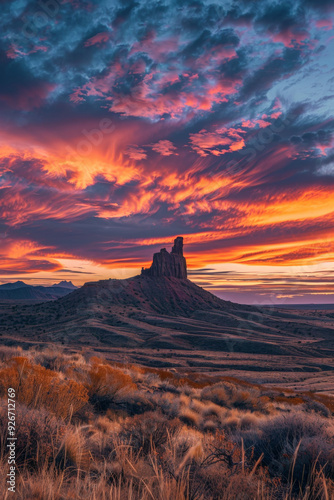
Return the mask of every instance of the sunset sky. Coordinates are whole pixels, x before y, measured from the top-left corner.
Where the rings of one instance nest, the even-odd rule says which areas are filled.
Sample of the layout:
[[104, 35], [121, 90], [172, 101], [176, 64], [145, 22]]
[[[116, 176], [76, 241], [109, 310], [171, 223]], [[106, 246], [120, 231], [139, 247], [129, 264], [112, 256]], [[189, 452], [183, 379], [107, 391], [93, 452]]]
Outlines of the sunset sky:
[[142, 265], [148, 266], [153, 253], [163, 247], [170, 249], [175, 236], [184, 235], [186, 256], [192, 280], [224, 298], [254, 304], [320, 302], [334, 303], [334, 2], [330, 0], [258, 1], [240, 0], [110, 1], [47, 0], [35, 1], [15, 0], [1, 2], [0, 83], [0, 283], [21, 279], [30, 284], [45, 284], [67, 279], [78, 285], [101, 278], [124, 278], [138, 273]]

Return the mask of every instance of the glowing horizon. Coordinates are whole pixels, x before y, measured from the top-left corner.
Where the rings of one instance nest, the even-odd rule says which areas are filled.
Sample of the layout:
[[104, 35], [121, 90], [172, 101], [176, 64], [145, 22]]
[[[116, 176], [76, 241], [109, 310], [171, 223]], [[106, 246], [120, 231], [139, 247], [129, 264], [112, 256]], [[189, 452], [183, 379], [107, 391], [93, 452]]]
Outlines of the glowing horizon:
[[68, 278], [78, 285], [90, 280], [130, 276], [151, 262], [152, 254], [162, 247], [170, 248], [176, 235], [185, 237], [185, 254], [193, 280], [222, 297], [247, 301], [334, 301], [333, 265], [334, 209], [334, 146], [333, 91], [334, 9], [330, 2], [314, 1], [280, 4], [270, 0], [263, 0], [257, 7], [232, 0], [221, 5], [211, 0], [203, 0], [196, 5], [177, 5], [168, 0], [160, 4], [129, 1], [126, 9], [122, 3], [58, 2], [55, 16], [47, 15], [44, 26], [35, 26], [36, 4], [16, 1], [3, 7], [4, 36], [0, 46], [0, 63], [3, 70], [0, 91], [0, 283], [14, 281], [18, 278], [39, 284]]

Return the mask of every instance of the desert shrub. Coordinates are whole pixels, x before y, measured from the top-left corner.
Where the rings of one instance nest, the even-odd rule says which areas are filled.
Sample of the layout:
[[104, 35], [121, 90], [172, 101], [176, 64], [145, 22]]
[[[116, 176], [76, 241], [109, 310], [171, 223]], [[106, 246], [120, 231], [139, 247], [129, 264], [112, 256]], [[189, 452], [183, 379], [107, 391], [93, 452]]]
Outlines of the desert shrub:
[[265, 499], [271, 499], [276, 498], [277, 488], [275, 484], [271, 485], [266, 476], [256, 477], [256, 481], [250, 474], [237, 473], [229, 477], [223, 494], [220, 500], [245, 500], [262, 498]]
[[178, 395], [178, 394], [182, 393], [184, 388], [183, 388], [179, 386], [175, 384], [177, 383], [173, 383], [169, 380], [167, 379], [160, 382], [160, 379], [157, 385], [158, 386], [160, 391], [161, 391]]
[[214, 404], [206, 403], [203, 409], [202, 410], [202, 416], [207, 418], [214, 417], [219, 418], [222, 414], [224, 411], [218, 405]]
[[233, 432], [237, 430], [244, 430], [248, 429], [257, 428], [260, 420], [265, 418], [265, 416], [258, 413], [256, 414], [252, 412], [247, 411], [243, 411], [235, 409], [226, 410], [226, 411], [220, 415], [220, 424], [219, 428], [229, 433]]
[[71, 471], [88, 471], [91, 461], [91, 455], [86, 442], [85, 438], [78, 428], [74, 429], [68, 429], [63, 439], [55, 460], [56, 465], [63, 470], [68, 469]]
[[220, 421], [216, 418], [214, 418], [210, 417], [212, 418], [203, 419], [200, 426], [201, 430], [206, 433], [213, 433], [220, 427], [219, 422]]
[[[16, 462], [19, 467], [31, 470], [38, 470], [54, 462], [67, 428], [64, 422], [58, 420], [45, 410], [28, 409], [23, 404], [18, 404], [16, 410], [16, 419], [17, 423], [16, 434]], [[7, 421], [8, 422], [6, 405], [4, 401], [0, 408], [0, 423], [2, 456], [6, 454]]]
[[211, 386], [207, 386], [201, 390], [201, 400], [208, 400], [218, 405], [229, 408], [236, 408], [261, 411], [266, 410], [267, 404], [267, 398], [261, 398], [260, 391], [256, 388], [241, 387], [228, 382], [221, 382]]
[[39, 351], [34, 354], [34, 363], [39, 364], [45, 368], [55, 371], [60, 371], [64, 369], [69, 362], [70, 357], [65, 355], [61, 350], [57, 349], [47, 349], [43, 351]]
[[330, 409], [323, 403], [319, 401], [311, 399], [312, 398], [306, 398], [305, 406], [305, 410], [308, 414], [312, 412], [320, 414], [321, 416], [329, 418], [330, 417], [332, 413]]
[[49, 370], [47, 370], [39, 365], [33, 366], [27, 358], [21, 357], [15, 357], [8, 361], [6, 368], [3, 368], [0, 373], [0, 395], [5, 396], [9, 387], [14, 388], [17, 395], [18, 400], [29, 406], [35, 405], [36, 397], [43, 397], [43, 394], [47, 392], [52, 378], [54, 378], [55, 374]]
[[15, 389], [17, 401], [23, 403], [30, 408], [44, 408], [64, 419], [71, 417], [84, 407], [88, 400], [88, 391], [83, 385], [73, 380], [62, 380], [56, 372], [47, 369], [39, 365], [32, 364], [27, 358], [21, 357], [15, 357], [8, 362], [8, 366], [0, 371], [0, 396], [4, 397], [7, 393], [8, 388], [11, 387]]
[[229, 401], [229, 396], [224, 383], [219, 383], [212, 386], [205, 387], [201, 392], [201, 399], [204, 400], [211, 401], [216, 404], [222, 406], [226, 407], [228, 405]]
[[64, 377], [80, 383], [85, 380], [88, 368], [88, 365], [84, 358], [81, 354], [66, 354], [57, 349], [46, 349], [46, 350], [37, 352], [33, 357], [34, 363], [39, 364], [45, 368], [57, 372], [60, 377]]
[[240, 428], [243, 429], [248, 429], [256, 427], [259, 423], [259, 418], [253, 413], [249, 413], [249, 412], [241, 415], [240, 422]]
[[179, 398], [173, 393], [168, 392], [164, 392], [163, 394], [159, 393], [155, 394], [151, 397], [151, 401], [165, 414], [172, 418], [178, 417], [180, 410], [181, 403]]
[[[177, 390], [174, 392], [180, 392], [182, 391], [187, 393], [192, 391], [192, 389], [201, 389], [210, 383], [207, 381], [198, 381], [193, 379], [193, 373], [192, 378], [188, 377], [183, 377], [175, 372], [169, 371], [164, 369], [152, 368], [146, 367], [141, 369], [141, 373], [155, 375], [160, 382], [160, 386], [168, 388], [168, 390], [173, 387]], [[136, 368], [132, 366], [132, 370]]]
[[95, 428], [99, 431], [107, 435], [111, 434], [112, 431], [114, 427], [113, 422], [108, 416], [99, 416], [95, 421]]
[[173, 437], [173, 442], [177, 448], [181, 448], [179, 449], [185, 450], [189, 449], [189, 447], [193, 446], [202, 440], [203, 434], [199, 430], [195, 429], [190, 429], [186, 426], [182, 426], [179, 430]]
[[14, 357], [22, 354], [22, 348], [19, 346], [15, 347], [5, 346], [0, 346], [0, 360], [1, 362], [5, 362]]
[[[188, 450], [184, 456], [183, 463], [185, 463], [185, 459], [189, 457], [187, 465], [189, 474], [191, 478], [189, 488], [192, 496], [205, 499], [226, 499], [231, 500], [235, 498], [245, 499], [252, 498], [268, 498], [266, 497], [257, 496], [258, 490], [258, 486], [263, 480], [265, 492], [265, 486], [266, 474], [260, 466], [260, 461], [256, 464], [251, 450], [245, 450], [243, 446], [229, 439], [228, 435], [223, 431], [218, 430], [214, 435], [210, 434], [198, 439], [197, 444]], [[195, 450], [196, 455], [192, 456]], [[233, 483], [233, 488], [229, 488]], [[239, 491], [239, 486], [242, 487]]]
[[134, 384], [130, 375], [126, 374], [121, 370], [99, 362], [99, 360], [94, 359], [88, 374], [89, 380], [88, 384], [89, 400], [98, 411], [106, 411], [112, 404], [119, 403], [122, 397], [124, 397], [136, 389], [136, 385]]
[[118, 396], [118, 408], [122, 411], [126, 412], [130, 416], [160, 409], [150, 394], [147, 394], [143, 391], [138, 390], [130, 388], [130, 390], [124, 392]]
[[256, 473], [245, 469], [243, 472], [241, 467], [235, 469], [227, 468], [221, 461], [207, 467], [198, 467], [192, 477], [190, 484], [190, 492], [195, 493], [194, 498], [199, 498], [207, 500], [215, 499], [224, 500], [276, 500], [287, 499], [280, 490], [279, 482], [276, 483], [271, 480], [263, 469], [257, 468]]
[[157, 449], [166, 443], [168, 437], [176, 433], [180, 427], [180, 422], [177, 418], [168, 422], [168, 418], [161, 413], [156, 411], [157, 412], [147, 412], [142, 415], [136, 415], [125, 420], [121, 429], [120, 435], [123, 440], [128, 441], [135, 450], [139, 451], [143, 454], [147, 454], [153, 447]]
[[198, 428], [199, 426], [200, 419], [200, 415], [196, 412], [191, 409], [186, 407], [181, 410], [179, 416], [180, 421], [187, 425], [188, 426]]
[[334, 414], [334, 397], [329, 395], [323, 394], [316, 394], [311, 392], [307, 394], [313, 401], [321, 403], [329, 410], [331, 414]]
[[294, 463], [294, 476], [297, 482], [296, 487], [302, 482], [304, 487], [313, 470], [322, 470], [334, 478], [333, 448], [334, 436], [333, 430], [328, 425], [328, 421], [316, 415], [309, 415], [300, 411], [273, 417], [260, 421], [258, 427], [237, 436], [243, 437], [246, 446], [253, 449], [255, 459], [263, 455], [262, 465], [267, 466], [271, 476], [279, 477], [287, 483], [291, 478], [291, 468]]
[[65, 419], [68, 417], [76, 417], [85, 406], [88, 401], [88, 391], [83, 385], [73, 380], [63, 381], [55, 380], [51, 387], [51, 393], [44, 406], [46, 408], [60, 417]]

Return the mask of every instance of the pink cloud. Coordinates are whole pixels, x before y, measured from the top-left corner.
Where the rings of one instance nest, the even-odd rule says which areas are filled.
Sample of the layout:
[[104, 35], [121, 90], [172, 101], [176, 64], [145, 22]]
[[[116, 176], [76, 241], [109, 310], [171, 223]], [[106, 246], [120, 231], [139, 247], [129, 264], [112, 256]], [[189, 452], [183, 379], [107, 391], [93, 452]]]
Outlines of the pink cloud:
[[308, 38], [309, 40], [309, 34], [306, 30], [294, 31], [290, 28], [288, 28], [280, 33], [270, 34], [271, 38], [274, 42], [283, 43], [287, 48], [292, 48], [296, 45], [304, 44]]
[[258, 119], [257, 121], [257, 125], [258, 124], [260, 128], [264, 128], [271, 125], [271, 123], [262, 119]]
[[37, 52], [40, 51], [46, 52], [48, 51], [48, 47], [43, 45], [35, 45], [31, 51], [26, 52], [19, 48], [17, 45], [13, 44], [10, 49], [6, 52], [7, 57], [11, 59], [15, 59], [20, 57], [24, 57]]
[[239, 129], [229, 128], [222, 127], [213, 132], [209, 132], [204, 129], [195, 134], [190, 134], [191, 147], [201, 156], [205, 157], [210, 153], [216, 156], [223, 155], [230, 152], [239, 150], [246, 146], [244, 140], [240, 134], [245, 132]]
[[46, 46], [40, 45], [38, 46], [36, 45], [33, 50], [33, 52], [41, 51], [46, 52], [48, 51], [48, 47]]
[[86, 41], [84, 45], [86, 47], [104, 43], [108, 41], [110, 37], [110, 33], [106, 32], [100, 32], [91, 38]]
[[[191, 71], [187, 71], [175, 64], [169, 72], [161, 72], [158, 67], [151, 69], [150, 73], [146, 74], [146, 64], [144, 60], [139, 60], [134, 63], [121, 64], [117, 62], [112, 65], [107, 73], [100, 77], [95, 77], [81, 87], [74, 90], [70, 98], [73, 102], [78, 103], [83, 101], [89, 96], [102, 97], [108, 101], [112, 101], [109, 110], [126, 116], [146, 117], [153, 120], [164, 119], [164, 115], [168, 115], [173, 119], [180, 119], [194, 115], [202, 111], [210, 111], [214, 105], [228, 101], [229, 97], [237, 93], [242, 83], [241, 79], [223, 78], [217, 73], [217, 66], [211, 61], [208, 67], [200, 67], [203, 62], [195, 61]], [[125, 75], [130, 73], [144, 75], [132, 89], [131, 93], [122, 94], [115, 85], [116, 81]], [[163, 57], [177, 45], [174, 39], [170, 46], [164, 46], [165, 52], [155, 53], [155, 61], [159, 63], [159, 56]], [[151, 48], [150, 37], [141, 46], [141, 52]], [[218, 53], [223, 57], [233, 57], [232, 52], [227, 48], [224, 53], [222, 49]], [[172, 85], [180, 82], [181, 86], [177, 92]], [[204, 82], [200, 84], [198, 79], [202, 76]], [[131, 52], [136, 52], [135, 46]], [[156, 40], [152, 34], [152, 40]], [[159, 50], [155, 46], [154, 51]]]
[[177, 148], [175, 147], [171, 141], [167, 140], [160, 140], [159, 142], [153, 145], [152, 146], [152, 150], [156, 152], [161, 154], [163, 156], [177, 155], [179, 154], [175, 152]]
[[162, 89], [158, 82], [153, 81], [152, 75], [147, 75], [140, 84], [133, 91], [131, 95], [114, 95], [107, 99], [114, 101], [109, 110], [128, 116], [132, 116], [145, 117], [153, 119], [159, 119], [166, 114], [170, 115], [173, 119], [178, 119], [190, 113], [197, 113], [199, 110], [204, 111], [209, 111], [215, 103], [227, 102], [227, 95], [237, 92], [234, 87], [225, 88], [218, 86], [214, 89], [207, 87], [195, 88], [188, 91], [177, 93], [161, 93]]
[[196, 64], [197, 68], [205, 69], [206, 71], [209, 67], [211, 71], [212, 70], [222, 63], [235, 58], [237, 56], [236, 52], [234, 48], [221, 46], [216, 46], [207, 52], [197, 59]]
[[[153, 119], [161, 118], [164, 114], [168, 114], [174, 119], [178, 119], [190, 113], [196, 113], [199, 111], [210, 111], [215, 103], [228, 102], [228, 97], [237, 92], [237, 87], [241, 82], [238, 80], [225, 80], [221, 82], [209, 82], [202, 86], [197, 86], [194, 76], [189, 79], [189, 84], [187, 89], [179, 93], [173, 92], [163, 92], [166, 81], [156, 74], [152, 73], [145, 76], [143, 80], [133, 91], [131, 95], [114, 95], [109, 98], [114, 102], [109, 110], [129, 116], [144, 116]], [[170, 81], [177, 81], [175, 74]]]
[[240, 80], [225, 79], [214, 83], [213, 84], [209, 83], [206, 87], [209, 95], [213, 97], [210, 98], [215, 102], [221, 102], [221, 100], [227, 100], [225, 97], [237, 93], [238, 87], [243, 82]]
[[144, 60], [139, 60], [135, 62], [134, 62], [131, 67], [130, 69], [130, 73], [136, 74], [140, 74], [145, 72], [146, 68], [146, 64]]
[[315, 24], [317, 28], [326, 30], [327, 31], [331, 30], [333, 28], [333, 24], [332, 20], [328, 19], [319, 19]]
[[256, 124], [254, 121], [250, 120], [246, 120], [242, 122], [242, 126], [245, 128], [253, 128], [257, 125]]
[[70, 96], [70, 101], [77, 103], [84, 101], [87, 96], [95, 96], [102, 97], [108, 94], [114, 83], [116, 79], [124, 75], [125, 69], [117, 62], [111, 66], [107, 74], [102, 77], [95, 77], [93, 78], [83, 86], [76, 89], [73, 92]]
[[254, 128], [258, 125], [260, 128], [264, 128], [271, 125], [271, 123], [262, 119], [258, 119], [254, 120], [246, 120], [242, 122], [242, 126], [245, 128]]
[[274, 110], [277, 109], [281, 109], [282, 107], [282, 105], [280, 100], [277, 96], [275, 99], [274, 105], [272, 109]]
[[[202, 130], [198, 133], [190, 135], [190, 141], [192, 149], [196, 151], [200, 156], [207, 157], [209, 153], [218, 156], [223, 155], [229, 152], [237, 151], [243, 149], [246, 145], [243, 135], [247, 133], [247, 129], [261, 128], [265, 128], [271, 125], [267, 114], [262, 113], [261, 118], [243, 120], [240, 126], [233, 125], [228, 127], [224, 126], [212, 131]], [[270, 117], [276, 119], [282, 114], [280, 110], [271, 114]], [[273, 109], [276, 109], [280, 107], [280, 103], [278, 99], [276, 99]]]

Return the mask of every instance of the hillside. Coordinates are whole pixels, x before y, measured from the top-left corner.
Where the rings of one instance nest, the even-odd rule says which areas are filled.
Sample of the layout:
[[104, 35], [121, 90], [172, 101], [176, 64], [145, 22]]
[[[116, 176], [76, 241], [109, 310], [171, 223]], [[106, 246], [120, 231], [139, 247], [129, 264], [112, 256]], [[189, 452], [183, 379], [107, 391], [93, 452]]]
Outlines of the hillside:
[[132, 306], [147, 312], [169, 315], [177, 315], [188, 316], [200, 309], [240, 309], [239, 305], [222, 300], [198, 286], [189, 280], [163, 276], [154, 278], [143, 275], [123, 280], [117, 280], [113, 279], [87, 283], [81, 288], [72, 293], [59, 303], [66, 307], [81, 308], [94, 305]]
[[244, 375], [253, 380], [276, 381], [284, 376], [288, 382], [320, 387], [326, 391], [334, 390], [334, 319], [332, 311], [285, 310], [241, 305], [222, 300], [185, 278], [182, 270], [183, 256], [169, 258], [167, 250], [155, 254], [152, 267], [144, 270], [141, 275], [124, 280], [112, 279], [89, 283], [57, 300], [34, 305], [0, 305], [0, 340], [2, 344], [27, 347], [59, 344], [74, 348], [89, 348], [96, 352], [102, 352], [113, 360], [126, 360], [152, 366], [168, 366], [182, 369], [199, 368], [203, 371], [221, 372], [226, 370], [239, 376]]

